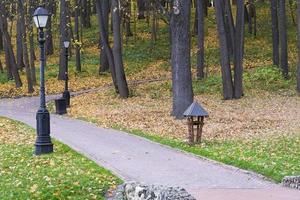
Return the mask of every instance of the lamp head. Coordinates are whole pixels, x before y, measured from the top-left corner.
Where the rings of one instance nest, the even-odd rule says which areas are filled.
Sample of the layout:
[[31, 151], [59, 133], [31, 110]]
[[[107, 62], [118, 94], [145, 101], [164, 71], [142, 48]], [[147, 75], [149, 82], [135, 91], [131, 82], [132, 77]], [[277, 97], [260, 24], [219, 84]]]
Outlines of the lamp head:
[[37, 28], [44, 28], [46, 27], [49, 16], [49, 15], [48, 11], [44, 8], [42, 7], [38, 7], [35, 11], [33, 15], [33, 19], [35, 24]]
[[70, 42], [68, 41], [64, 41], [64, 46], [65, 48], [69, 48]]

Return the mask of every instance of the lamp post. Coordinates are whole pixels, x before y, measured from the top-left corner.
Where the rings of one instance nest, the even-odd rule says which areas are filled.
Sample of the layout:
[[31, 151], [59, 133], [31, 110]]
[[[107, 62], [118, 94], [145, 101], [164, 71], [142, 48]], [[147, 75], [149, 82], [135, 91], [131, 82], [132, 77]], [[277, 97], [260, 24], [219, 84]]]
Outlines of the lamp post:
[[39, 31], [39, 35], [38, 40], [40, 48], [40, 106], [38, 110], [36, 115], [37, 125], [37, 136], [35, 146], [35, 155], [39, 155], [53, 152], [53, 145], [51, 141], [50, 132], [50, 115], [46, 107], [45, 92], [45, 79], [44, 75], [45, 61], [45, 50], [44, 46], [45, 42], [45, 38], [43, 29], [46, 27], [49, 15], [47, 10], [42, 7], [38, 7], [35, 11], [33, 17], [34, 22]]
[[68, 72], [68, 50], [70, 43], [69, 41], [64, 41], [65, 53], [66, 61], [65, 76], [65, 89], [63, 93], [63, 98], [67, 99], [66, 100], [66, 103], [67, 107], [70, 107], [70, 93], [68, 89], [68, 79], [69, 81]]

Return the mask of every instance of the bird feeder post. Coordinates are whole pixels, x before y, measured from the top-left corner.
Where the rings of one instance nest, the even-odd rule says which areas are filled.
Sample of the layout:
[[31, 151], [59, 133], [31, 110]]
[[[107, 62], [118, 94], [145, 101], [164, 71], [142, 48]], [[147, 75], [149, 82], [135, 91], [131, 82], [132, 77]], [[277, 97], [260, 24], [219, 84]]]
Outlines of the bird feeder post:
[[188, 142], [191, 146], [194, 142], [194, 132], [193, 121], [193, 117], [188, 117]]
[[204, 117], [202, 117], [198, 116], [197, 118], [199, 119], [196, 121], [200, 122], [197, 124], [197, 132], [196, 141], [197, 143], [201, 143], [202, 135], [203, 128], [204, 124]]
[[[189, 107], [184, 113], [184, 116], [187, 117], [188, 123], [187, 121], [188, 127], [188, 144], [193, 145], [195, 142], [200, 143], [201, 143], [202, 138], [202, 134], [204, 123], [204, 117], [208, 117], [208, 113], [196, 102], [193, 102]], [[196, 129], [196, 133], [195, 135], [195, 131]]]

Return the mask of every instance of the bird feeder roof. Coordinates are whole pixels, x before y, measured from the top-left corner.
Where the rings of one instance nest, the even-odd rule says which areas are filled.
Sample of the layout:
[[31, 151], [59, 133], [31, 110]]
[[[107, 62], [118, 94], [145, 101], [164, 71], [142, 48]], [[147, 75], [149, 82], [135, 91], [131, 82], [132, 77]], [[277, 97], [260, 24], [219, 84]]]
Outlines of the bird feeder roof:
[[199, 104], [198, 102], [194, 101], [187, 109], [184, 113], [183, 115], [186, 117], [208, 117], [209, 115], [207, 111], [200, 105]]

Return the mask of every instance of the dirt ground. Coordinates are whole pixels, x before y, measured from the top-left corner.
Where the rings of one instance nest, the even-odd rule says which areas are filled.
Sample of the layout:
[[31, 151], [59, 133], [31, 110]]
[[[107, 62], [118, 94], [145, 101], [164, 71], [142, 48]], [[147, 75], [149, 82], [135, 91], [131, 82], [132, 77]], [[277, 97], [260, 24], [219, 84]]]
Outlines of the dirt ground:
[[[256, 92], [246, 91], [246, 95], [242, 99], [238, 100], [224, 101], [220, 95], [213, 95], [205, 94], [196, 96], [195, 100], [199, 102], [210, 114], [209, 118], [205, 119], [205, 124], [203, 134], [204, 139], [222, 139], [264, 137], [272, 135], [286, 134], [296, 134], [300, 133], [300, 97], [294, 93], [289, 91], [281, 91], [274, 93], [263, 91]], [[132, 90], [133, 96], [126, 100], [116, 97], [112, 91], [99, 92], [76, 97], [72, 99], [72, 105], [69, 114], [74, 117], [88, 119], [104, 127], [120, 126], [129, 129], [136, 129], [141, 130], [150, 134], [155, 134], [171, 138], [185, 140], [187, 135], [187, 129], [186, 120], [174, 120], [170, 115], [172, 104], [171, 93], [168, 88], [163, 86], [168, 82], [159, 82], [136, 86]]]

